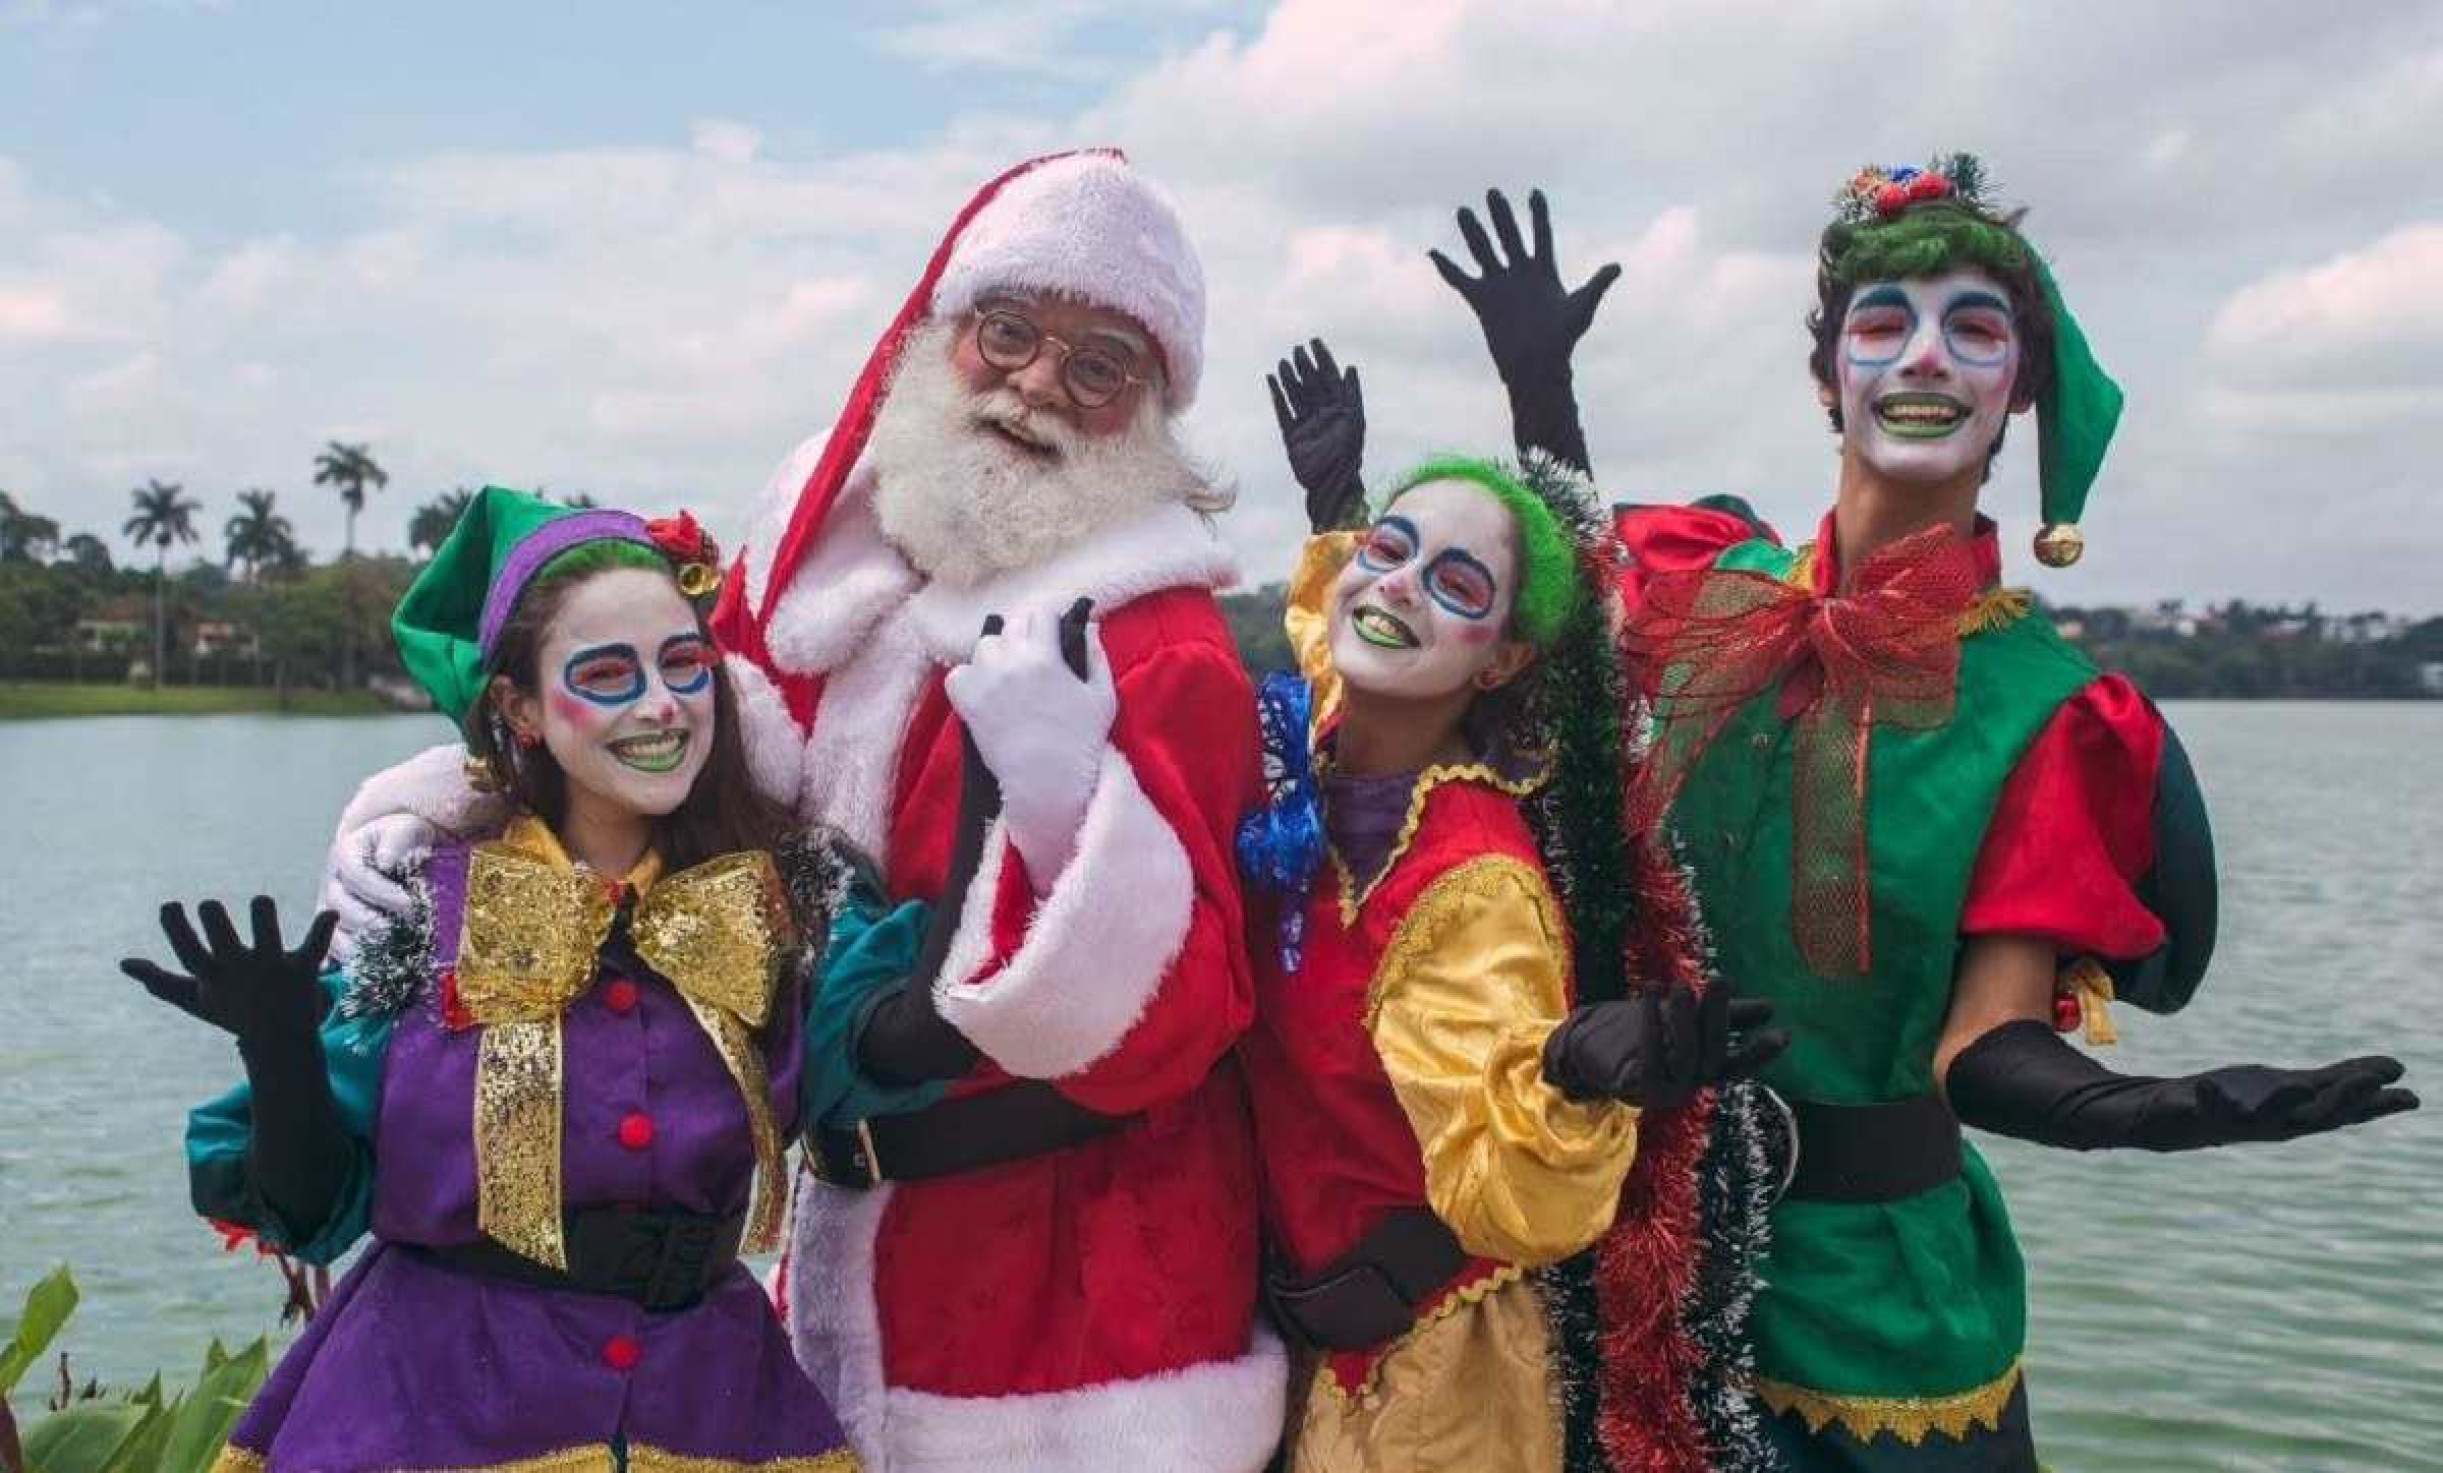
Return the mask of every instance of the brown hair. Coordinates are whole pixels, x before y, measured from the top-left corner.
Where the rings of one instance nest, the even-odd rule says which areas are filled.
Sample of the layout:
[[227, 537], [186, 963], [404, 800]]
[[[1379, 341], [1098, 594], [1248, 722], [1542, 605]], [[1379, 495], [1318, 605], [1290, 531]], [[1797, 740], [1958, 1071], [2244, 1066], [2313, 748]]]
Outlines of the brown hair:
[[[748, 769], [737, 705], [725, 667], [713, 664], [715, 728], [708, 760], [679, 807], [653, 821], [653, 843], [667, 866], [678, 870], [733, 851], [772, 848], [789, 829], [788, 816], [756, 790]], [[528, 695], [539, 687], [538, 664], [543, 635], [570, 593], [588, 578], [621, 568], [638, 568], [674, 578], [670, 564], [655, 550], [623, 541], [605, 540], [578, 545], [544, 565], [521, 595], [497, 641], [490, 669]], [[566, 816], [565, 775], [547, 747], [518, 748], [490, 691], [468, 714], [464, 733], [469, 752], [489, 767], [513, 801], [558, 832]], [[694, 611], [698, 632], [711, 639], [700, 608]]]

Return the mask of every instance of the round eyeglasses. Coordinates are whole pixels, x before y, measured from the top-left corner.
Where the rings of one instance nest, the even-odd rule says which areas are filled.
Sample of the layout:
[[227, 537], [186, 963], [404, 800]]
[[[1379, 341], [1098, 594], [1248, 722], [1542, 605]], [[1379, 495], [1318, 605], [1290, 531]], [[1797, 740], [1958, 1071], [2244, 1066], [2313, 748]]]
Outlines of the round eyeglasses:
[[1130, 373], [1131, 361], [1117, 351], [1097, 345], [1074, 345], [1049, 333], [1024, 316], [1006, 309], [979, 310], [975, 330], [976, 351], [985, 363], [1004, 372], [1018, 372], [1036, 361], [1047, 344], [1061, 352], [1060, 379], [1071, 400], [1082, 409], [1100, 408], [1116, 399], [1128, 386], [1149, 383], [1149, 378]]

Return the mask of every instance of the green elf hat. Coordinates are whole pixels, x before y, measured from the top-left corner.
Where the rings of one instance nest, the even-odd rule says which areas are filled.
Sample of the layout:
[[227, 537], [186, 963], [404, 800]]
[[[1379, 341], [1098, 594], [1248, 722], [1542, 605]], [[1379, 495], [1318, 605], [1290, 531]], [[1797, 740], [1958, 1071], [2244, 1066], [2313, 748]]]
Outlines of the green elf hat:
[[1838, 218], [1826, 238], [1825, 265], [1836, 279], [1854, 282], [1884, 276], [1933, 274], [1958, 267], [2031, 268], [2055, 323], [2051, 383], [2036, 401], [2042, 526], [2035, 540], [2035, 555], [2048, 567], [2065, 567], [2077, 561], [2085, 544], [2077, 526], [2122, 412], [2124, 393], [2100, 366], [2047, 264], [2017, 230], [2016, 215], [2003, 216], [1987, 199], [1983, 165], [1974, 155], [1955, 152], [1920, 168], [1869, 166], [1855, 174], [1836, 198]]
[[633, 543], [657, 553], [664, 552], [645, 520], [623, 510], [566, 508], [529, 493], [488, 485], [473, 500], [397, 606], [391, 622], [403, 665], [451, 719], [462, 728], [489, 681], [498, 640], [525, 589], [549, 562], [578, 545], [604, 540]]

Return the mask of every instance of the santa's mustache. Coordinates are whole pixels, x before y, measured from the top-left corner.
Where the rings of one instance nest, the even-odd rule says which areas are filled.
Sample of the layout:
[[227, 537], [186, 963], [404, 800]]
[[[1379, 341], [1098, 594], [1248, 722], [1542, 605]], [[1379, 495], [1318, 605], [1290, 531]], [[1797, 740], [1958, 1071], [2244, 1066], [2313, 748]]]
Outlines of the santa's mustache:
[[964, 414], [973, 425], [1018, 441], [1030, 449], [1055, 458], [1066, 458], [1081, 439], [1077, 428], [1059, 416], [1032, 408], [1014, 391], [1004, 386], [968, 396]]

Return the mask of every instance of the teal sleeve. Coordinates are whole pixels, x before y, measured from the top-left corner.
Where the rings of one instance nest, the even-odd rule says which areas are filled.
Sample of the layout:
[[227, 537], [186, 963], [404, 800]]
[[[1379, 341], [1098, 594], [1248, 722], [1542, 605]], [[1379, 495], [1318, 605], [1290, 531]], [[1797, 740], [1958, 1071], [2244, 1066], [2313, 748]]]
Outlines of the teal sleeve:
[[244, 1083], [190, 1113], [185, 1143], [193, 1205], [202, 1216], [253, 1230], [266, 1245], [310, 1264], [327, 1265], [345, 1253], [368, 1229], [374, 1176], [373, 1144], [383, 1066], [393, 1026], [391, 1017], [342, 1017], [336, 1005], [346, 986], [345, 974], [333, 969], [321, 981], [333, 1004], [321, 1031], [326, 1067], [342, 1125], [354, 1149], [352, 1166], [330, 1217], [310, 1234], [299, 1234], [270, 1208], [252, 1178], [248, 1160], [252, 1123], [251, 1087]]
[[804, 1033], [806, 1054], [801, 1086], [801, 1119], [844, 1129], [867, 1117], [919, 1110], [942, 1098], [948, 1083], [933, 1081], [907, 1088], [877, 1083], [859, 1069], [853, 1052], [866, 1011], [913, 970], [927, 929], [930, 907], [917, 900], [887, 909], [880, 897], [860, 887], [843, 900], [833, 919]]

